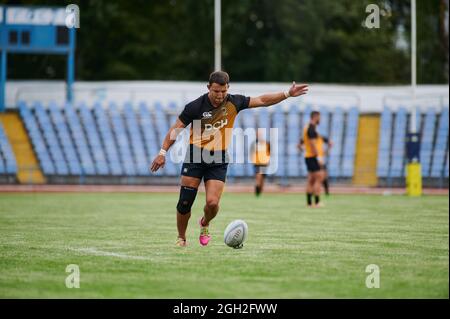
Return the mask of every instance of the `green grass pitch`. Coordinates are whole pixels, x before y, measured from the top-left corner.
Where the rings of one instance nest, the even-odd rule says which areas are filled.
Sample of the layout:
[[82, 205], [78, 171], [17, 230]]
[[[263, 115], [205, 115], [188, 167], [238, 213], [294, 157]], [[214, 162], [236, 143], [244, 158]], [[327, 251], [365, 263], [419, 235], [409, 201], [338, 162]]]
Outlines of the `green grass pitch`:
[[[449, 298], [449, 221], [448, 196], [424, 196], [420, 198], [408, 198], [404, 196], [338, 195], [326, 199], [326, 207], [321, 209], [306, 209], [303, 194], [264, 194], [259, 200], [251, 194], [234, 194], [224, 192], [220, 212], [211, 225], [212, 241], [208, 247], [199, 246], [197, 221], [201, 213], [205, 198], [203, 192], [198, 195], [188, 230], [188, 248], [175, 247], [176, 229], [174, 210], [179, 194], [0, 194], [0, 298]], [[227, 224], [235, 219], [244, 219], [249, 225], [249, 235], [243, 249], [235, 250], [223, 245], [223, 232]], [[67, 264], [78, 264], [80, 272], [80, 288], [68, 289], [65, 284]], [[377, 264], [380, 270], [380, 288], [368, 289], [365, 284], [368, 275], [365, 271], [368, 264]]]

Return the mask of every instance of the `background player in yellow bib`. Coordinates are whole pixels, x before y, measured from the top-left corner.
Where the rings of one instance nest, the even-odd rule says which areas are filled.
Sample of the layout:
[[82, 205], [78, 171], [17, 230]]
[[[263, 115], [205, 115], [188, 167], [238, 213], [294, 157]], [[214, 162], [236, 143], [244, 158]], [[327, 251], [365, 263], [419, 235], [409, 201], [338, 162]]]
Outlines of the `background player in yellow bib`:
[[229, 82], [229, 75], [222, 71], [216, 71], [210, 75], [207, 93], [187, 104], [175, 123], [169, 130], [164, 139], [159, 155], [155, 157], [150, 168], [153, 173], [164, 166], [166, 153], [173, 144], [181, 130], [190, 124], [190, 144], [181, 172], [181, 187], [179, 200], [177, 206], [177, 218], [178, 238], [176, 244], [180, 246], [186, 246], [186, 231], [191, 212], [191, 208], [196, 197], [198, 188], [203, 178], [206, 192], [206, 202], [204, 208], [204, 215], [199, 219], [200, 233], [199, 240], [201, 245], [207, 245], [211, 237], [209, 233], [209, 223], [218, 213], [220, 199], [224, 188], [228, 163], [227, 149], [232, 135], [231, 131], [238, 112], [247, 108], [252, 108], [277, 104], [291, 96], [296, 97], [307, 93], [308, 85], [304, 84], [298, 85], [293, 82], [292, 86], [286, 92], [270, 93], [255, 97], [228, 94]]
[[[318, 158], [319, 163], [322, 173], [322, 184], [324, 188], [326, 196], [331, 192], [329, 190], [329, 185], [327, 167], [327, 158], [331, 148], [333, 145], [332, 141], [328, 138], [324, 136], [319, 136], [317, 139], [318, 149], [319, 153]], [[305, 151], [303, 136], [298, 147], [301, 152]], [[327, 144], [327, 147], [324, 145]]]
[[[323, 146], [320, 141], [321, 139], [319, 134], [317, 131], [317, 126], [320, 122], [320, 113], [317, 111], [312, 111], [310, 117], [310, 121], [303, 131], [304, 155], [308, 173], [306, 192], [307, 194], [307, 203], [308, 207], [320, 207], [321, 205], [320, 200], [321, 186], [323, 179], [323, 172], [319, 160], [319, 156], [323, 154]], [[314, 194], [314, 204], [312, 201], [312, 197]]]
[[256, 140], [252, 146], [252, 163], [254, 164], [255, 172], [255, 195], [258, 196], [262, 193], [263, 189], [267, 166], [269, 165], [270, 159], [270, 143], [265, 140], [264, 134], [258, 130], [258, 132]]

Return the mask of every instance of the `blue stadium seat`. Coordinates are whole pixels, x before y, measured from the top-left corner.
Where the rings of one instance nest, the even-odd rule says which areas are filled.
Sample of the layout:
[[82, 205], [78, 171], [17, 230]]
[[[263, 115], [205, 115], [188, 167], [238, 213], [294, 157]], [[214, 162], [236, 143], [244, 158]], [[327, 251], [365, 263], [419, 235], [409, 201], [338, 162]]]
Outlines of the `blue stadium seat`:
[[[231, 176], [236, 177], [241, 177], [246, 176], [246, 161], [247, 161], [245, 149], [245, 138], [243, 134], [232, 134], [232, 140], [229, 147], [230, 147], [231, 152], [229, 152], [230, 157], [233, 164], [229, 166], [231, 170]], [[242, 114], [235, 119], [234, 130], [239, 129], [243, 130], [243, 125]]]
[[307, 126], [309, 124], [310, 120], [310, 114], [313, 108], [312, 105], [308, 104], [306, 104], [304, 110], [303, 109], [302, 120], [302, 130], [303, 132], [303, 128]]
[[97, 127], [94, 120], [91, 110], [84, 104], [86, 103], [81, 103], [78, 108], [81, 122], [86, 133], [89, 138], [87, 139], [90, 149], [91, 149], [95, 167], [98, 175], [108, 175], [110, 171], [109, 166], [98, 131]]
[[[173, 120], [174, 118], [174, 114], [169, 114], [175, 112], [175, 108], [172, 102], [167, 105], [161, 109], [166, 113], [164, 118], [165, 122], [164, 127], [165, 125], [166, 129], [164, 133], [162, 131], [162, 138], [164, 138], [167, 133], [172, 125], [174, 124]], [[177, 176], [179, 173], [181, 168], [180, 163], [175, 163], [172, 158], [172, 154], [171, 154], [166, 164], [167, 166], [167, 171], [170, 177], [171, 176]], [[174, 152], [173, 148], [170, 152]], [[162, 141], [161, 139], [161, 144], [159, 145], [162, 145]]]
[[15, 162], [9, 161], [5, 161], [5, 169], [7, 174], [12, 175], [17, 173], [17, 166]]
[[8, 139], [5, 133], [1, 121], [0, 124], [0, 174], [17, 174], [17, 167], [16, 160]]
[[449, 178], [449, 153], [447, 153], [446, 162], [444, 170], [444, 176], [447, 178]]
[[[181, 172], [181, 168], [184, 161], [187, 149], [189, 142], [189, 130], [185, 130], [181, 131], [177, 138], [175, 142], [172, 146], [170, 150], [170, 159], [174, 165], [177, 172]], [[176, 103], [172, 102], [173, 103], [169, 103], [169, 109], [170, 113], [169, 122], [170, 126], [176, 123], [180, 112], [178, 110]]]
[[134, 158], [138, 175], [145, 176], [150, 174], [148, 167], [148, 165], [151, 159], [147, 158], [142, 137], [141, 131], [136, 117], [136, 113], [130, 103], [126, 103], [124, 109], [125, 122], [126, 124], [128, 135], [130, 138], [131, 145]]
[[429, 108], [426, 113], [424, 122], [424, 126], [422, 131], [421, 142], [420, 156], [420, 160], [422, 171], [422, 177], [430, 177], [431, 161], [433, 147], [435, 128], [436, 118], [436, 114], [435, 109]]
[[321, 117], [320, 124], [317, 129], [320, 135], [326, 137], [330, 136], [329, 127], [330, 113], [327, 107], [321, 105], [319, 109]]
[[114, 133], [117, 143], [121, 162], [124, 168], [124, 173], [128, 176], [136, 176], [137, 174], [133, 158], [132, 159], [131, 152], [129, 146], [129, 138], [126, 133], [122, 118], [117, 107], [115, 103], [111, 103], [109, 106], [109, 110], [111, 118], [112, 129]]
[[[151, 117], [151, 115], [147, 106], [144, 102], [139, 104], [138, 110], [138, 114], [140, 118], [140, 124], [143, 135], [144, 143], [147, 154], [148, 159], [150, 164], [152, 160], [156, 157], [159, 152], [160, 145], [155, 130], [155, 126]], [[160, 176], [164, 173], [162, 170], [158, 170], [156, 173], [152, 173], [152, 175]]]
[[116, 144], [111, 128], [109, 118], [106, 113], [103, 107], [99, 103], [95, 103], [93, 109], [94, 116], [96, 121], [97, 125], [105, 150], [106, 159], [107, 159], [110, 171], [114, 176], [120, 176], [124, 175], [124, 171], [121, 163], [119, 157]]
[[355, 156], [356, 143], [357, 139], [359, 118], [359, 111], [357, 107], [353, 107], [348, 110], [346, 125], [344, 143], [342, 165], [342, 171], [341, 175], [344, 177], [352, 177], [353, 175], [354, 164]]
[[77, 153], [81, 163], [82, 171], [83, 175], [96, 175], [96, 171], [95, 166], [92, 159], [87, 142], [86, 136], [81, 125], [79, 118], [74, 107], [71, 103], [66, 103], [64, 108], [64, 112], [66, 120], [72, 136]]
[[[434, 149], [432, 157], [431, 172], [430, 177], [442, 177], [445, 172], [448, 178], [448, 166], [445, 170], [443, 165], [448, 165], [448, 147], [449, 129], [449, 107], [443, 108], [439, 117], [435, 143]], [[446, 158], [447, 156], [447, 164], [445, 164]]]
[[76, 151], [73, 145], [72, 139], [69, 132], [66, 121], [63, 116], [59, 107], [54, 103], [50, 103], [49, 107], [50, 117], [55, 126], [56, 132], [64, 155], [66, 160], [70, 175], [77, 176], [81, 174], [81, 167], [80, 162], [77, 156]]
[[257, 120], [258, 118], [257, 124], [258, 122], [257, 127], [260, 128], [264, 128], [266, 132], [265, 140], [269, 140], [270, 130], [271, 127], [270, 122], [270, 115], [268, 110], [266, 109], [268, 108], [259, 108], [256, 110], [257, 114]]
[[286, 167], [285, 163], [286, 159], [286, 149], [285, 145], [286, 137], [285, 139], [286, 133], [285, 128], [286, 126], [285, 115], [281, 108], [275, 108], [273, 115], [273, 127], [278, 130], [278, 154], [272, 154], [271, 158], [272, 156], [278, 156], [278, 163], [277, 161], [278, 166], [275, 172], [275, 176], [280, 177], [286, 177]]
[[6, 169], [5, 165], [3, 161], [3, 158], [0, 153], [0, 174], [6, 174]]
[[[158, 138], [158, 145], [161, 146], [166, 135], [169, 130], [170, 126], [167, 114], [164, 108], [161, 103], [155, 103], [154, 108], [155, 121], [155, 126], [157, 130]], [[170, 159], [166, 161], [166, 165], [163, 169], [163, 174], [170, 176], [175, 176], [179, 174], [179, 171], [173, 162]]]
[[401, 107], [397, 110], [394, 125], [393, 141], [391, 154], [392, 158], [392, 162], [388, 176], [396, 178], [405, 176], [404, 168], [405, 162], [405, 140], [407, 128], [407, 111], [405, 107]]
[[266, 134], [264, 137], [267, 140], [271, 139], [270, 138], [271, 118], [268, 108], [256, 108], [258, 109], [254, 110], [256, 118], [256, 123], [257, 127], [264, 130]]
[[44, 139], [46, 143], [51, 159], [52, 157], [54, 167], [55, 167], [57, 175], [69, 175], [69, 170], [67, 164], [62, 152], [60, 144], [58, 140], [54, 129], [53, 124], [50, 119], [47, 112], [42, 105], [38, 102], [35, 106], [35, 115], [40, 128], [43, 133]]
[[54, 175], [56, 172], [55, 168], [49, 154], [43, 138], [35, 119], [30, 108], [22, 101], [18, 103], [20, 115], [28, 132], [30, 138], [44, 175]]
[[287, 116], [287, 143], [286, 147], [287, 153], [287, 171], [287, 176], [292, 177], [297, 177], [301, 176], [300, 165], [301, 158], [298, 150], [297, 146], [299, 142], [301, 134], [300, 127], [300, 112], [298, 106], [294, 105], [291, 105], [289, 112]]
[[330, 177], [341, 177], [341, 160], [344, 125], [344, 115], [342, 107], [336, 107], [332, 115], [331, 124], [331, 130], [329, 138], [333, 140], [334, 144], [330, 151], [328, 164], [329, 174]]
[[256, 133], [257, 135], [256, 128], [257, 128], [256, 121], [255, 113], [251, 111], [245, 111], [240, 113], [240, 117], [242, 125], [241, 126], [245, 135], [246, 140], [244, 145], [244, 149], [238, 151], [244, 151], [245, 167], [245, 176], [249, 177], [254, 176], [254, 169], [253, 164], [250, 159], [251, 159], [251, 149], [256, 140]]
[[[44, 175], [77, 176], [83, 174], [95, 176], [178, 176], [189, 136], [189, 127], [184, 131], [172, 148], [164, 169], [152, 175], [147, 168], [156, 155], [169, 128], [178, 118], [178, 108], [174, 102], [164, 106], [158, 102], [150, 109], [144, 102], [136, 106], [126, 102], [121, 110], [115, 103], [105, 109], [98, 103], [91, 109], [83, 103], [76, 110], [70, 103], [63, 107], [51, 102], [47, 109], [39, 102], [29, 106], [20, 101], [19, 110]], [[278, 129], [278, 144], [271, 145], [272, 160], [277, 166], [275, 177], [297, 177], [307, 175], [303, 158], [297, 150], [297, 145], [303, 133], [303, 128], [310, 121], [311, 104], [302, 109], [292, 104], [286, 113], [282, 107], [264, 108], [243, 112], [236, 118], [235, 129], [241, 128], [245, 134], [234, 134], [229, 149], [233, 164], [229, 166], [229, 177], [252, 177], [254, 173], [250, 151], [256, 136], [249, 128], [267, 128], [266, 140], [270, 141], [269, 128]], [[321, 122], [318, 128], [320, 134], [329, 138], [335, 143], [329, 156], [328, 167], [330, 177], [351, 177], [353, 172], [359, 121], [359, 110], [355, 106], [345, 111], [340, 107], [332, 109], [320, 106]], [[434, 108], [426, 108], [423, 116], [417, 116], [418, 129], [421, 134], [421, 159], [423, 177], [437, 178], [448, 177], [449, 108], [445, 106], [439, 115]], [[386, 106], [381, 114], [377, 173], [378, 177], [402, 178], [405, 174], [405, 140], [409, 122], [408, 110], [401, 106], [394, 113]], [[17, 165], [9, 142], [0, 124], [0, 174], [17, 174]]]
[[378, 157], [377, 166], [377, 176], [384, 178], [388, 177], [390, 165], [391, 138], [393, 114], [389, 108], [385, 106], [381, 114], [380, 124], [379, 143]]

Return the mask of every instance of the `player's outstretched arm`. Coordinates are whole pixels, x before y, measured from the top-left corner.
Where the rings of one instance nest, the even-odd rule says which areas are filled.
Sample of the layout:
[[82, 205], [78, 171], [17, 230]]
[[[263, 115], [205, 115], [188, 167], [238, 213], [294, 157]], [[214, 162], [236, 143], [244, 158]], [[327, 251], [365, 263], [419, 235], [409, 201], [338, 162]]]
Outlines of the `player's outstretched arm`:
[[179, 119], [178, 118], [174, 125], [170, 128], [164, 139], [163, 144], [159, 153], [155, 158], [152, 163], [150, 167], [151, 172], [155, 172], [160, 168], [164, 167], [165, 163], [165, 159], [166, 153], [176, 140], [177, 136], [186, 125]]
[[296, 84], [295, 80], [289, 90], [285, 92], [265, 94], [257, 97], [250, 97], [249, 107], [251, 108], [264, 106], [268, 106], [276, 104], [290, 97], [297, 97], [306, 94], [308, 91], [308, 84]]

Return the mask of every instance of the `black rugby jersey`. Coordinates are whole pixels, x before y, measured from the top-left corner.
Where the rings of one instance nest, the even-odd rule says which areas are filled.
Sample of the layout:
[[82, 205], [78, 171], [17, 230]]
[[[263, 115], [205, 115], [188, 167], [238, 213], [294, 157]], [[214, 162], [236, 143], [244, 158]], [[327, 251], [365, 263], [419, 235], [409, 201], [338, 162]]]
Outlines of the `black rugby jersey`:
[[234, 122], [237, 115], [240, 111], [249, 107], [250, 98], [242, 95], [234, 95], [228, 94], [222, 106], [214, 107], [208, 97], [207, 93], [197, 99], [187, 104], [182, 112], [179, 116], [180, 121], [184, 123], [186, 126], [192, 123], [190, 130], [190, 144], [203, 149], [207, 149], [211, 151], [225, 151], [230, 143]]

